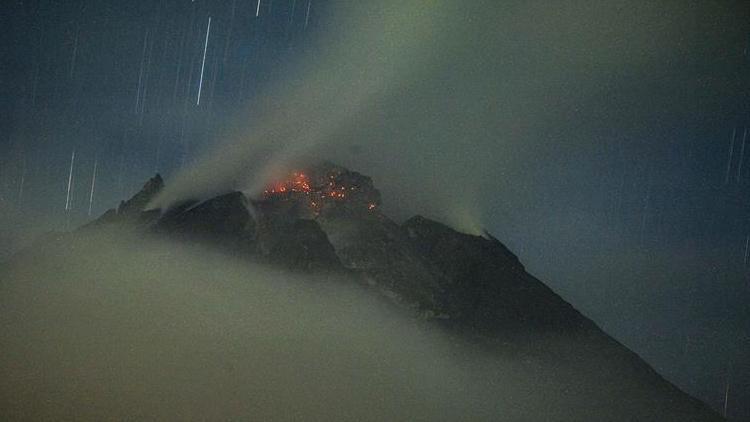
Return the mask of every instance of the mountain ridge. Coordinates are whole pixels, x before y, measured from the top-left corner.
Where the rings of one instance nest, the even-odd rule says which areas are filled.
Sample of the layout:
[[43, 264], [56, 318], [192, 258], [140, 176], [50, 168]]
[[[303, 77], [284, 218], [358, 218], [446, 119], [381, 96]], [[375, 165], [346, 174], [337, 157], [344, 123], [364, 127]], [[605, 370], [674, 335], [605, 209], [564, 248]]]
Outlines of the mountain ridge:
[[[164, 209], [148, 209], [149, 205], [164, 187], [164, 180], [157, 173], [133, 197], [81, 228], [81, 232], [105, 230], [109, 227], [122, 227], [144, 234], [206, 244], [232, 256], [303, 273], [337, 273], [351, 275], [364, 287], [375, 291], [382, 297], [413, 312], [418, 318], [438, 325], [454, 336], [492, 350], [535, 358], [553, 353], [558, 360], [586, 370], [580, 381], [603, 383], [614, 392], [623, 391], [638, 398], [626, 403], [614, 419], [631, 417], [630, 412], [640, 412], [648, 418], [658, 415], [661, 420], [722, 420], [716, 413], [663, 378], [635, 353], [611, 337], [543, 283], [527, 272], [517, 256], [488, 232], [481, 236], [461, 233], [444, 224], [416, 215], [399, 225], [380, 211], [380, 194], [369, 177], [331, 163], [323, 163], [290, 174], [287, 179], [272, 183], [258, 198], [250, 198], [240, 191], [228, 192], [203, 201], [186, 200]], [[586, 373], [594, 367], [606, 368], [608, 359], [620, 362], [625, 369], [594, 374]], [[534, 342], [535, 337], [573, 339], [561, 347], [552, 342]], [[637, 387], [619, 387], [619, 382]], [[549, 370], [560, 370], [553, 363]]]

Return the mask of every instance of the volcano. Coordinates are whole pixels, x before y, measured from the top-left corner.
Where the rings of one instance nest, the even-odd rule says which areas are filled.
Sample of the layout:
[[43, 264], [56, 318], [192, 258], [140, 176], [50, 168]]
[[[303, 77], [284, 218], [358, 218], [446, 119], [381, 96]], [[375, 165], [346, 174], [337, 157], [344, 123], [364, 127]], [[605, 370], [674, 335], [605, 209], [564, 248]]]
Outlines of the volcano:
[[[544, 420], [636, 420], [675, 421], [722, 420], [714, 411], [665, 380], [636, 354], [612, 338], [525, 269], [519, 258], [490, 233], [479, 236], [462, 233], [446, 225], [417, 215], [399, 224], [381, 211], [381, 195], [370, 177], [329, 162], [295, 170], [268, 185], [257, 197], [250, 197], [240, 191], [228, 192], [206, 200], [185, 200], [162, 210], [148, 207], [165, 186], [159, 174], [148, 181], [136, 195], [75, 232], [39, 240], [47, 246], [34, 249], [50, 251], [50, 244], [66, 248], [70, 237], [113, 231], [205, 246], [225, 256], [295, 273], [318, 277], [341, 276], [394, 309], [468, 347], [494, 357], [520, 362], [519, 380], [514, 382], [501, 401], [513, 403], [513, 396], [540, 397]], [[543, 417], [526, 415], [523, 410], [502, 410], [484, 420], [529, 420]], [[526, 406], [532, 407], [537, 399], [525, 398]], [[492, 375], [488, 385], [503, 381]], [[570, 397], [577, 398], [575, 407], [567, 404]]]

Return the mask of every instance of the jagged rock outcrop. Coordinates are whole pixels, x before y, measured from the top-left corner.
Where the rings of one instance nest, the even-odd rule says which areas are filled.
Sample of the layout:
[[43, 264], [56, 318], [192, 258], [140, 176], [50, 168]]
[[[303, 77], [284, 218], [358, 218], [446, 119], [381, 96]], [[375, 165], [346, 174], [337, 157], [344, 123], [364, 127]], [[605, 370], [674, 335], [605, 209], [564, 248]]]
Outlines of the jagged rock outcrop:
[[144, 212], [151, 214], [145, 211], [147, 206], [164, 187], [164, 182], [162, 178], [158, 173], [154, 177], [149, 180], [139, 192], [128, 200], [121, 202], [117, 209], [117, 215], [131, 217], [142, 217]]
[[148, 204], [160, 193], [164, 186], [164, 182], [160, 174], [157, 174], [146, 182], [139, 192], [127, 200], [122, 200], [117, 208], [108, 210], [101, 216], [95, 220], [84, 225], [81, 230], [94, 230], [109, 226], [116, 226], [124, 224], [139, 227], [150, 226], [159, 218], [160, 210], [147, 210]]

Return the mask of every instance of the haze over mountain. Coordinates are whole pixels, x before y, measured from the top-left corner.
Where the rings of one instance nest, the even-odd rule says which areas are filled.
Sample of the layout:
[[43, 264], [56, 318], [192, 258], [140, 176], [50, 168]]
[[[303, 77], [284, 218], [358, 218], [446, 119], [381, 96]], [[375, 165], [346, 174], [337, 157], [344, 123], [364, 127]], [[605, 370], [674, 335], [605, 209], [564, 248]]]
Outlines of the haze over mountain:
[[203, 201], [181, 200], [161, 209], [152, 207], [165, 185], [160, 175], [150, 179], [136, 195], [89, 224], [70, 233], [49, 234], [2, 266], [0, 289], [0, 346], [5, 352], [0, 359], [0, 410], [11, 419], [181, 418], [295, 420], [634, 420], [686, 421], [722, 420], [715, 412], [666, 381], [633, 352], [621, 345], [524, 269], [520, 259], [489, 233], [479, 236], [466, 234], [418, 215], [399, 225], [381, 212], [381, 196], [369, 177], [325, 161], [291, 171], [251, 197], [235, 190]]

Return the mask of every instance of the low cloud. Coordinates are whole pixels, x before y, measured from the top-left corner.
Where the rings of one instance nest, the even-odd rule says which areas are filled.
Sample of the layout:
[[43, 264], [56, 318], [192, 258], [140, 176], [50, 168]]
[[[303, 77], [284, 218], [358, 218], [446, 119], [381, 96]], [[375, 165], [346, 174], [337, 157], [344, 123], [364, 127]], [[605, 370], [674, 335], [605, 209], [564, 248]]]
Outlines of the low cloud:
[[[248, 263], [241, 257], [228, 257], [201, 248], [152, 240], [135, 239], [121, 232], [107, 235], [79, 235], [50, 240], [0, 268], [0, 413], [4, 419], [138, 419], [379, 420], [599, 420], [657, 412], [669, 420], [668, 406], [646, 386], [633, 384], [629, 369], [606, 356], [580, 350], [581, 364], [563, 357], [557, 352], [577, 347], [572, 339], [539, 337], [524, 346], [480, 347], [415, 317], [348, 278], [294, 275]], [[609, 403], [618, 394], [628, 395], [620, 404]]]

